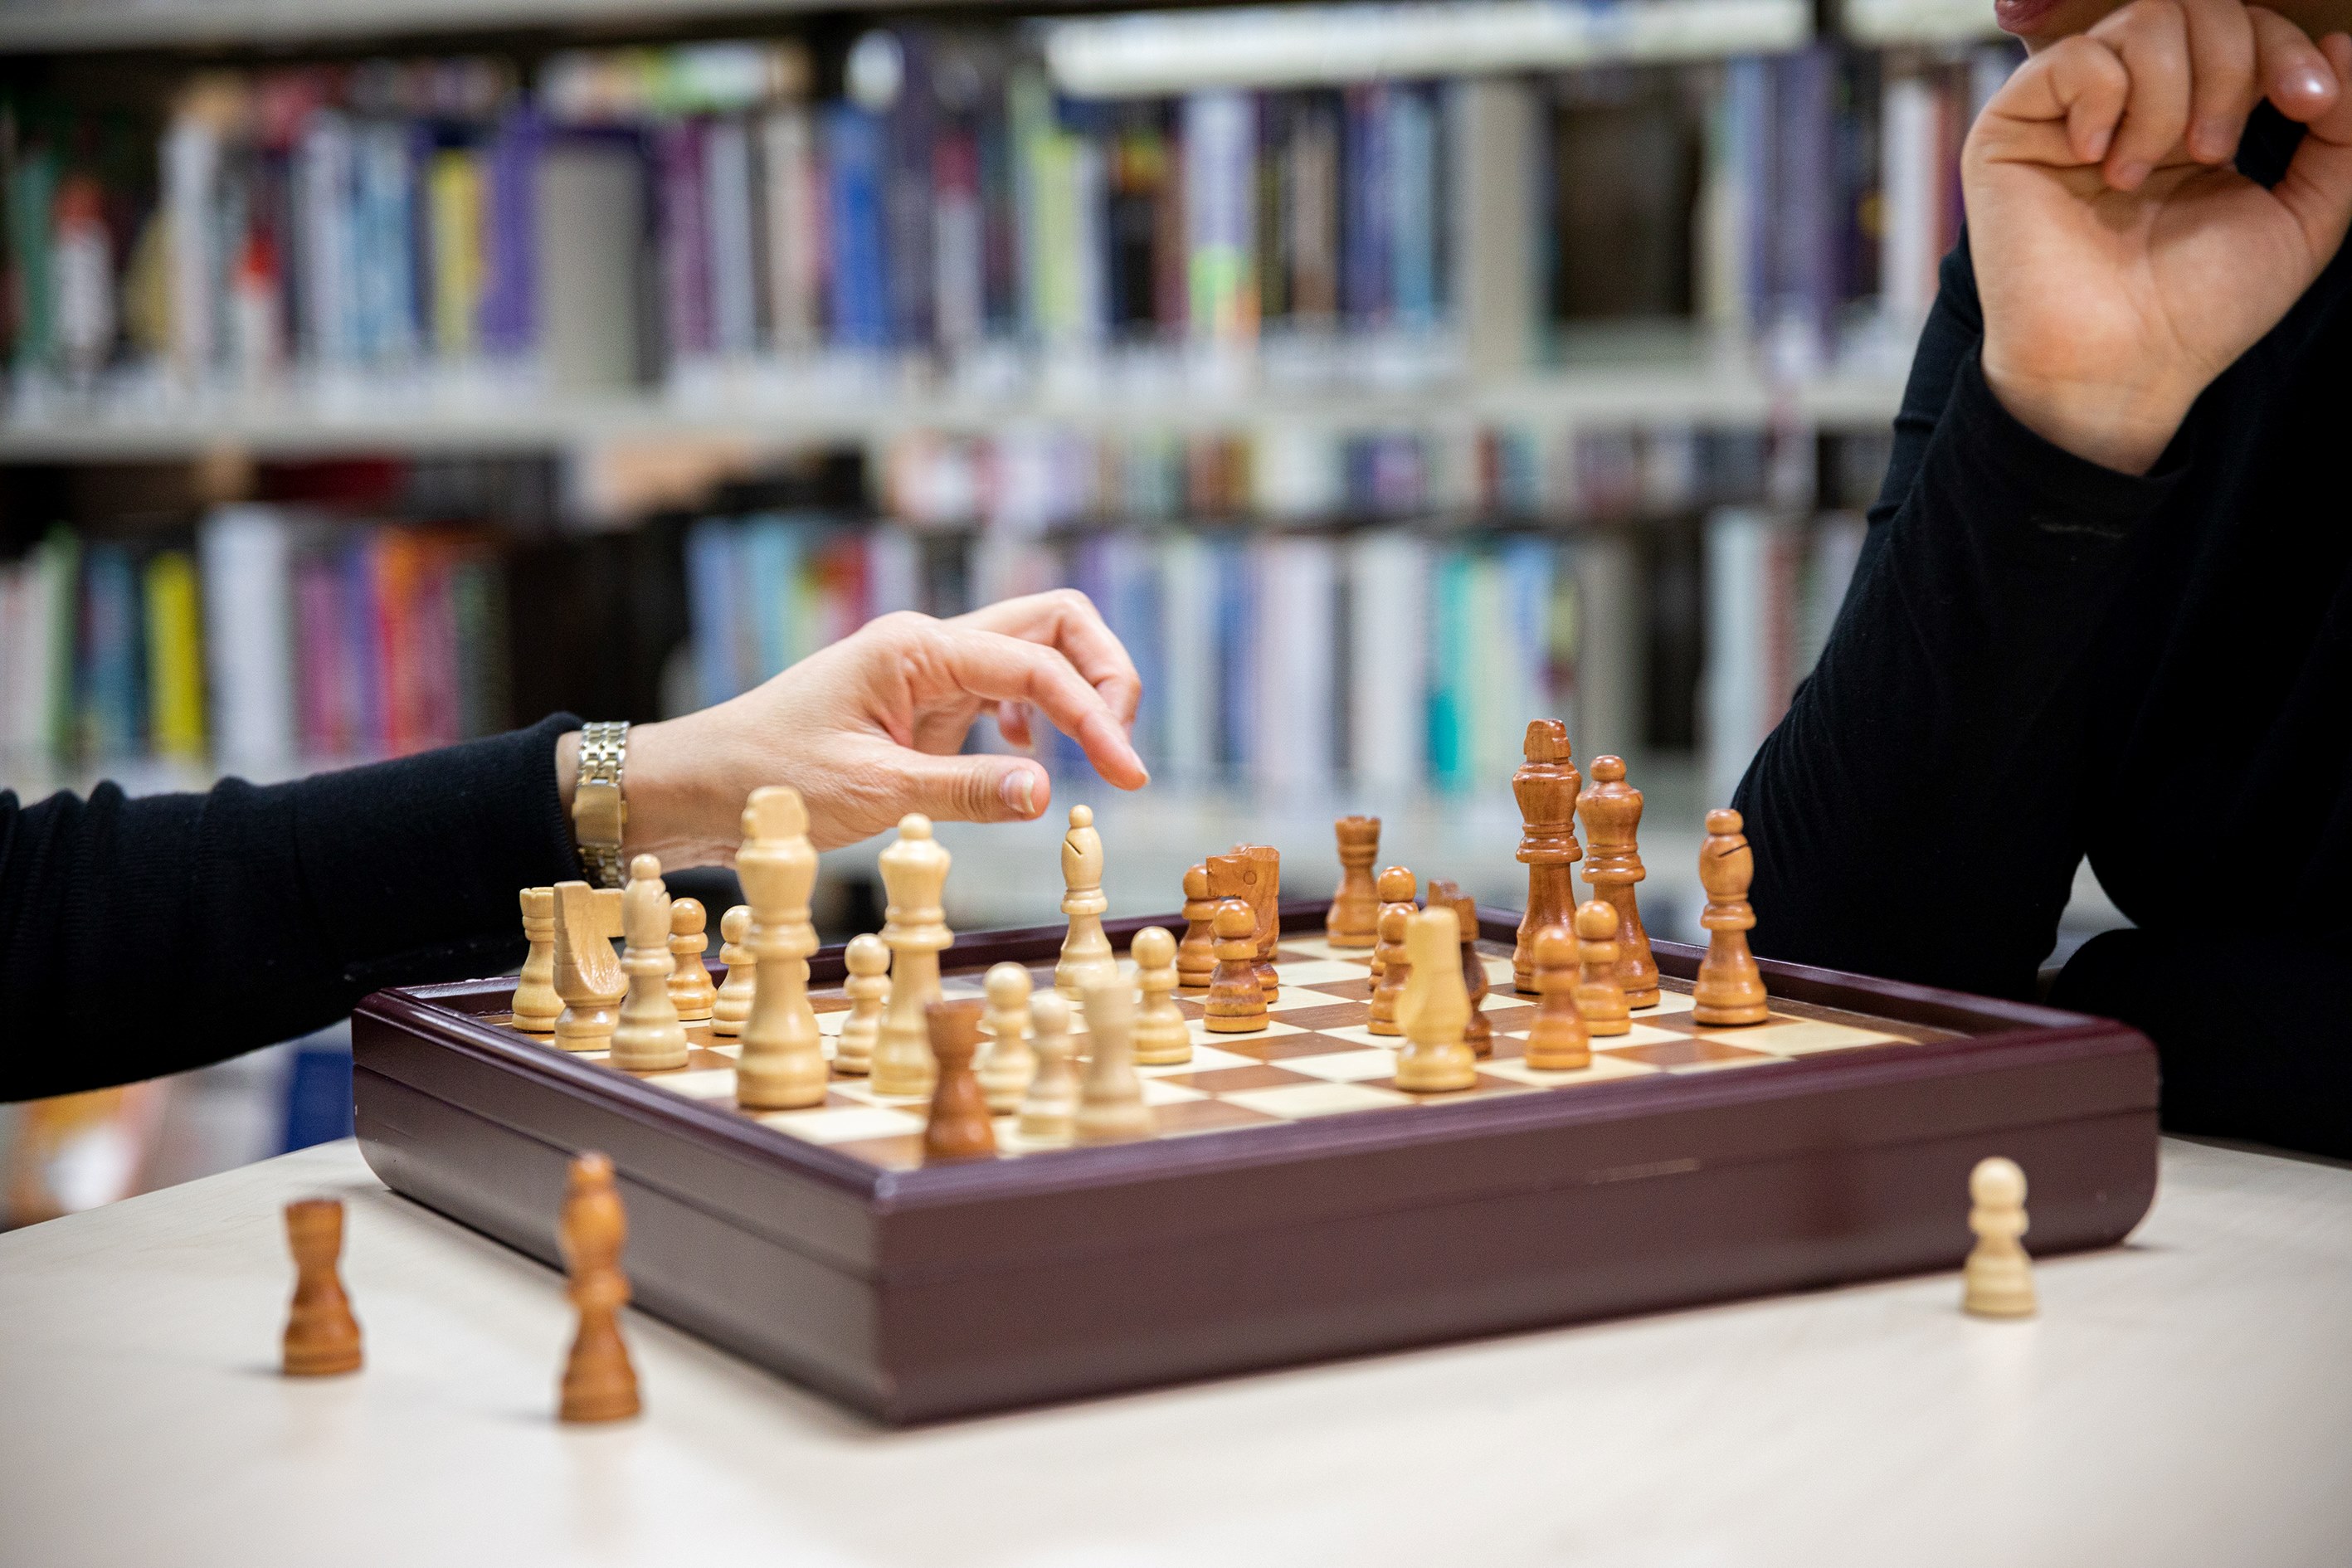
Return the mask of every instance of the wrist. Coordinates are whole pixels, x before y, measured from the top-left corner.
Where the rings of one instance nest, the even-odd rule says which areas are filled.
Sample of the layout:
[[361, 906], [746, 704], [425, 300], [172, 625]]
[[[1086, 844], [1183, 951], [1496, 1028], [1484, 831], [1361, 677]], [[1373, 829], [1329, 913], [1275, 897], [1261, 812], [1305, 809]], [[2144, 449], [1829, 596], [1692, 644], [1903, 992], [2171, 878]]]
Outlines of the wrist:
[[730, 862], [740, 837], [743, 797], [714, 785], [709, 769], [694, 766], [689, 747], [684, 747], [675, 721], [632, 725], [626, 787], [629, 809], [623, 855], [653, 853], [669, 868]]
[[2121, 473], [2140, 477], [2153, 468], [2179, 429], [2197, 393], [2166, 384], [2135, 385], [2038, 377], [2005, 368], [1989, 344], [1979, 359], [1986, 384], [2011, 416], [2045, 440], [2069, 453]]

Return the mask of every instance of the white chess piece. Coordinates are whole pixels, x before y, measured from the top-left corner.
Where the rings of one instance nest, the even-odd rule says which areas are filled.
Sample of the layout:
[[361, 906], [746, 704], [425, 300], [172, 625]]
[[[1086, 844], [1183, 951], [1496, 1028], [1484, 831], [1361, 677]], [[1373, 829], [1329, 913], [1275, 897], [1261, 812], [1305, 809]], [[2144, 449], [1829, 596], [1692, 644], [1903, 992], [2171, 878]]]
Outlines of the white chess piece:
[[1142, 1086], [1133, 1063], [1131, 1034], [1136, 1009], [1132, 984], [1120, 977], [1088, 989], [1083, 1001], [1092, 1042], [1075, 1120], [1076, 1141], [1081, 1143], [1114, 1142], [1150, 1137], [1155, 1127], [1152, 1116], [1142, 1097]]
[[1036, 1068], [1021, 1108], [1017, 1133], [1024, 1143], [1034, 1147], [1056, 1147], [1069, 1144], [1075, 1138], [1075, 1118], [1081, 1089], [1076, 1066], [1076, 1044], [1070, 1034], [1070, 1005], [1054, 991], [1034, 994], [1029, 1005]]
[[977, 1076], [991, 1112], [1001, 1115], [1018, 1112], [1036, 1068], [1036, 1058], [1030, 1043], [1032, 980], [1027, 969], [1015, 963], [1000, 963], [988, 970], [984, 983], [986, 1011], [982, 1026], [989, 1036], [984, 1056], [977, 1068]]
[[1089, 805], [1072, 805], [1060, 857], [1066, 891], [1059, 908], [1068, 918], [1068, 928], [1055, 973], [1055, 989], [1067, 999], [1081, 1002], [1089, 987], [1118, 978], [1117, 958], [1100, 921], [1108, 905], [1101, 887], [1105, 864], [1103, 846]]
[[741, 815], [745, 839], [737, 858], [737, 870], [751, 910], [752, 923], [747, 943], [755, 965], [751, 1011], [743, 1025], [736, 1082], [738, 1103], [748, 1109], [778, 1110], [822, 1106], [828, 1080], [821, 1032], [807, 995], [808, 957], [818, 946], [808, 903], [817, 870], [817, 854], [807, 835], [807, 811], [797, 790], [778, 784], [753, 790]]
[[882, 940], [893, 954], [890, 994], [871, 1063], [870, 1086], [876, 1095], [929, 1098], [937, 1083], [937, 1063], [929, 1047], [925, 1005], [940, 997], [940, 953], [953, 943], [953, 934], [944, 922], [942, 899], [951, 857], [934, 838], [931, 821], [922, 814], [908, 814], [900, 820], [898, 839], [877, 858], [888, 901]]
[[610, 1065], [630, 1072], [653, 1072], [682, 1068], [688, 1061], [688, 1037], [667, 984], [676, 964], [670, 947], [670, 900], [661, 878], [660, 863], [655, 856], [642, 853], [633, 858], [623, 897], [623, 924], [626, 945], [620, 963], [629, 983], [611, 1044]]
[[1176, 964], [1177, 944], [1170, 931], [1155, 926], [1139, 931], [1129, 945], [1142, 1001], [1133, 1031], [1133, 1058], [1138, 1066], [1173, 1066], [1190, 1061], [1194, 1054], [1191, 1030], [1174, 998], [1179, 978]]
[[2008, 1158], [1993, 1157], [1979, 1161], [1971, 1173], [1969, 1185], [1972, 1205], [1968, 1223], [1978, 1238], [1964, 1265], [1964, 1310], [1973, 1315], [2001, 1318], [2032, 1317], [2037, 1309], [2029, 1258], [2020, 1241], [2029, 1226], [2024, 1205], [2028, 1187], [2021, 1169]]
[[889, 988], [890, 952], [878, 937], [869, 933], [854, 937], [845, 948], [844, 994], [852, 1003], [837, 1039], [834, 1070], [846, 1076], [863, 1076], [868, 1073]]

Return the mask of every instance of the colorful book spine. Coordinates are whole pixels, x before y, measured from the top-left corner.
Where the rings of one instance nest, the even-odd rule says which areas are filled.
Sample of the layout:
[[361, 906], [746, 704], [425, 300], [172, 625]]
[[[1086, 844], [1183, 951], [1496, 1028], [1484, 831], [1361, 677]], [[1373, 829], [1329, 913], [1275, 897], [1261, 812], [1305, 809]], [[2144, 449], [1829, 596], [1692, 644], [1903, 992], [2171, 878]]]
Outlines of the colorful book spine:
[[824, 143], [828, 170], [827, 234], [830, 241], [829, 311], [833, 341], [838, 347], [866, 352], [888, 348], [891, 330], [885, 239], [883, 129], [878, 116], [845, 101], [829, 106], [824, 114]]
[[194, 560], [186, 551], [169, 549], [153, 553], [144, 567], [144, 600], [150, 713], [148, 731], [152, 750], [157, 755], [184, 760], [202, 757], [205, 748], [202, 637], [198, 611], [198, 588]]

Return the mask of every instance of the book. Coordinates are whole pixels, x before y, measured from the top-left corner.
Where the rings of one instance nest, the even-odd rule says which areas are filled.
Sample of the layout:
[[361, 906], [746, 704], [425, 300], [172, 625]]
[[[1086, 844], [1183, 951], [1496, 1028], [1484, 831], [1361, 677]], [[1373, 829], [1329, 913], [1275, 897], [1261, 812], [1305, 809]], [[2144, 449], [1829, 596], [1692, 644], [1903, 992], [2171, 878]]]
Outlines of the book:
[[551, 385], [568, 391], [609, 391], [630, 386], [641, 380], [635, 312], [643, 290], [642, 235], [647, 201], [646, 170], [634, 146], [625, 139], [573, 133], [537, 147], [530, 232], [537, 269], [528, 284], [532, 319], [527, 338]]
[[289, 521], [274, 508], [252, 505], [216, 507], [199, 526], [197, 553], [201, 577], [210, 711], [215, 715], [215, 759], [224, 768], [274, 773], [288, 767], [295, 755], [294, 651], [289, 622], [292, 544]]
[[728, 115], [710, 121], [704, 143], [703, 174], [706, 185], [702, 207], [708, 232], [709, 348], [719, 354], [739, 358], [751, 354], [758, 347], [756, 234], [752, 210], [753, 181], [750, 128], [742, 119]]
[[781, 354], [803, 353], [815, 346], [823, 322], [828, 244], [824, 229], [826, 207], [817, 160], [815, 128], [806, 105], [789, 102], [768, 110], [761, 121], [761, 221], [764, 226], [766, 310], [771, 347]]
[[203, 653], [195, 564], [186, 550], [163, 549], [150, 556], [144, 566], [145, 643], [149, 707], [147, 731], [153, 754], [184, 760], [201, 759], [205, 751]]

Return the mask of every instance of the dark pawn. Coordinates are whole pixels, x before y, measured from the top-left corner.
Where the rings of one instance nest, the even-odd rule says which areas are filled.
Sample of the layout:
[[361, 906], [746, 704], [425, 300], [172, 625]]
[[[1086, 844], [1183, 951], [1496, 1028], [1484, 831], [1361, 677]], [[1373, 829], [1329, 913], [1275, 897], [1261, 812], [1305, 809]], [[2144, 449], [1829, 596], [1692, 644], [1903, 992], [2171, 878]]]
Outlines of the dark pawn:
[[297, 1282], [282, 1339], [283, 1372], [289, 1376], [332, 1375], [358, 1370], [363, 1363], [361, 1332], [336, 1270], [342, 1242], [343, 1207], [340, 1200], [307, 1199], [287, 1205], [284, 1211], [289, 1247], [297, 1267]]
[[925, 1008], [930, 1046], [938, 1063], [938, 1076], [924, 1135], [923, 1154], [926, 1162], [992, 1156], [997, 1151], [992, 1118], [972, 1063], [981, 1039], [979, 1028], [983, 1005], [977, 997], [929, 1002]]

